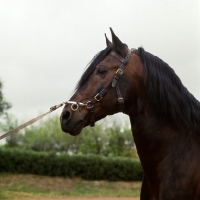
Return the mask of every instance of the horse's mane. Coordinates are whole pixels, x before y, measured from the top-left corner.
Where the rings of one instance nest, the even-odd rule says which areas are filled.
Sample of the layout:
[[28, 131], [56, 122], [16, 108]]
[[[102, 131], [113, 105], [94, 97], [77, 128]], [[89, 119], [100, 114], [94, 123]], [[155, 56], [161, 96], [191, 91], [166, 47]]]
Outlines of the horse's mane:
[[76, 91], [83, 86], [84, 86], [88, 79], [95, 69], [95, 68], [100, 62], [104, 60], [107, 55], [111, 52], [112, 48], [108, 46], [109, 47], [107, 47], [103, 50], [96, 54], [92, 60], [91, 60], [87, 66], [86, 70], [85, 71], [78, 82], [77, 87], [76, 85], [75, 91]]
[[196, 132], [200, 132], [200, 104], [190, 92], [184, 86], [179, 78], [175, 73], [173, 69], [166, 63], [159, 58], [147, 52], [142, 48], [137, 48], [139, 49], [135, 52], [139, 55], [144, 67], [145, 76], [145, 85], [151, 104], [156, 115], [167, 122], [173, 122], [174, 125], [179, 125], [183, 127], [186, 125], [191, 124], [195, 131]]

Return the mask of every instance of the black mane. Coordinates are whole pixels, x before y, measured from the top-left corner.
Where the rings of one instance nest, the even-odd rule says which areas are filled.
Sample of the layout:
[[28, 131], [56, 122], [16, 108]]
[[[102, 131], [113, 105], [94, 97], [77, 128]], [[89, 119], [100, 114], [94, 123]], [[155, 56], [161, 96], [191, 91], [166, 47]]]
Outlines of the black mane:
[[193, 127], [195, 131], [200, 132], [200, 104], [195, 98], [183, 85], [181, 81], [172, 68], [166, 63], [159, 58], [147, 52], [143, 48], [139, 48], [136, 53], [140, 56], [142, 62], [144, 67], [145, 77], [147, 77], [145, 80], [145, 84], [149, 99], [153, 107], [155, 113], [158, 117], [167, 121], [173, 122], [174, 125], [180, 125], [183, 127], [191, 121]]
[[[173, 69], [166, 63], [159, 58], [147, 52], [142, 48], [137, 48], [139, 49], [134, 51], [139, 55], [144, 67], [145, 77], [146, 77], [144, 81], [149, 98], [155, 114], [159, 118], [164, 120], [167, 122], [173, 122], [174, 125], [179, 125], [183, 127], [187, 124], [191, 122], [193, 127], [195, 131], [200, 132], [200, 104], [190, 92], [184, 86], [179, 78], [175, 73]], [[95, 68], [100, 62], [104, 60], [107, 55], [112, 51], [112, 47], [108, 47], [98, 53], [90, 62], [88, 66], [80, 79], [75, 89], [75, 92], [83, 86], [84, 86], [88, 79], [95, 69]]]
[[94, 56], [94, 57], [87, 66], [88, 66], [82, 76], [78, 82], [77, 87], [76, 85], [75, 91], [76, 91], [83, 86], [84, 86], [88, 79], [95, 69], [95, 68], [100, 62], [104, 60], [107, 55], [111, 52], [112, 48], [108, 46], [109, 47], [107, 47]]

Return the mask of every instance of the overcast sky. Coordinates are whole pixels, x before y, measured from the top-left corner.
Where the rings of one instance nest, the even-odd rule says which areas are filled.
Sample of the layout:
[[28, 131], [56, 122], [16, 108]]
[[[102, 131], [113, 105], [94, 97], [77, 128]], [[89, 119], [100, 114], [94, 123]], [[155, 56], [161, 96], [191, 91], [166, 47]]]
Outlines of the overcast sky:
[[[196, 98], [200, 100], [200, 0], [161, 0], [90, 0], [0, 0], [0, 79], [4, 85], [3, 93], [5, 97], [12, 105], [10, 112], [16, 116], [21, 122], [26, 121], [35, 116], [48, 110], [51, 106], [62, 102], [69, 99], [77, 82], [84, 70], [87, 64], [95, 54], [106, 47], [105, 43], [104, 32], [110, 39], [110, 34], [109, 27], [112, 27], [117, 36], [130, 47], [136, 48], [142, 46], [151, 53], [158, 56], [170, 65], [181, 79], [183, 83]], [[62, 109], [57, 112], [59, 114]]]

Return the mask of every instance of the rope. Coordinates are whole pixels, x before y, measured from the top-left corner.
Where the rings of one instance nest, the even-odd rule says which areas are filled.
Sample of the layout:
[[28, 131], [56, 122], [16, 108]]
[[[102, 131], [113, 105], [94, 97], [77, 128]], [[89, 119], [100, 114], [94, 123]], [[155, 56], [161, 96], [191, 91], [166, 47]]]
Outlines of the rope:
[[52, 112], [58, 108], [64, 105], [64, 103], [62, 103], [51, 107], [49, 111], [43, 114], [38, 116], [39, 117], [34, 118], [19, 126], [7, 132], [0, 136], [0, 140], [14, 133], [15, 133], [28, 126], [43, 118], [45, 116]]

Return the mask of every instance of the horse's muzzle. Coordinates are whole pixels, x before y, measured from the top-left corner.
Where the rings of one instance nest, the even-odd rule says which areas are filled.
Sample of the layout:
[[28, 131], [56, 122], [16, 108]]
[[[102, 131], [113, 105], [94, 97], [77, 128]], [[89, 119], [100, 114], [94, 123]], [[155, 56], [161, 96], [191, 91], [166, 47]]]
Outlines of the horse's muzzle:
[[74, 136], [80, 134], [81, 131], [84, 126], [83, 124], [83, 120], [78, 118], [76, 121], [75, 121], [71, 119], [72, 117], [72, 111], [67, 110], [62, 113], [60, 118], [61, 128], [63, 132], [69, 133], [69, 134]]

